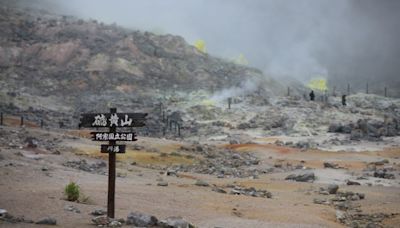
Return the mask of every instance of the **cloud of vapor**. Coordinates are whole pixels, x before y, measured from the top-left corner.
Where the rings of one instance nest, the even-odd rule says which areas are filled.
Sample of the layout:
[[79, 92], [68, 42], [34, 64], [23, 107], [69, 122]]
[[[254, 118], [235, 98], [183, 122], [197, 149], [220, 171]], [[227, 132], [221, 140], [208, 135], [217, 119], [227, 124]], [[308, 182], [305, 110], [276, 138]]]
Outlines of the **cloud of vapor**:
[[396, 0], [256, 0], [249, 1], [233, 0], [116, 0], [112, 1], [106, 0], [37, 0], [33, 1], [21, 1], [47, 6], [51, 3], [51, 9], [64, 14], [71, 14], [79, 17], [96, 19], [108, 23], [115, 23], [130, 28], [182, 35], [190, 44], [199, 39], [205, 40], [207, 51], [211, 54], [230, 59], [235, 58], [242, 52], [251, 65], [261, 69], [265, 74], [277, 77], [290, 76], [305, 81], [315, 77], [327, 77], [332, 84], [363, 83], [367, 81], [400, 87], [400, 46], [398, 42], [400, 38], [400, 1]]
[[245, 80], [247, 81], [244, 81], [239, 85], [235, 87], [231, 87], [217, 92], [209, 99], [211, 100], [219, 102], [226, 100], [231, 97], [241, 96], [249, 94], [255, 91], [258, 87], [257, 83], [253, 81], [249, 80]]

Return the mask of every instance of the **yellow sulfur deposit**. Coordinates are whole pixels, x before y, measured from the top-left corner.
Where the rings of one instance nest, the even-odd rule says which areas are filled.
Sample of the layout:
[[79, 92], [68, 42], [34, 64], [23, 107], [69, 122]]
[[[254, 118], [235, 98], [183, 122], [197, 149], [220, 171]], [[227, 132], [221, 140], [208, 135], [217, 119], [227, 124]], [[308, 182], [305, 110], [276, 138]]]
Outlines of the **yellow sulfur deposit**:
[[208, 99], [206, 99], [202, 101], [201, 104], [207, 106], [214, 106], [215, 105], [215, 101]]
[[307, 86], [309, 88], [315, 90], [322, 91], [326, 91], [328, 90], [327, 83], [326, 79], [322, 78], [317, 78], [310, 80], [310, 81]]
[[233, 60], [234, 62], [235, 63], [241, 65], [248, 65], [249, 63], [248, 61], [243, 54], [240, 54], [238, 57]]
[[205, 41], [200, 39], [201, 40], [197, 40], [194, 45], [196, 48], [197, 49], [201, 52], [206, 53]]

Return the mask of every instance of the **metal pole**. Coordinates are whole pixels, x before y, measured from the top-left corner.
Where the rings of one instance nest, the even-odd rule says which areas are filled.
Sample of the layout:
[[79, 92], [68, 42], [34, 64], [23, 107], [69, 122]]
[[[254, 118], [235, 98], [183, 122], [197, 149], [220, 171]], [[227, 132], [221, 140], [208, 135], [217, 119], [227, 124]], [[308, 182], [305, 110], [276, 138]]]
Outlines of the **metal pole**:
[[[108, 197], [107, 212], [107, 216], [110, 218], [115, 218], [115, 193], [116, 163], [116, 153], [112, 152], [109, 153], [109, 165], [108, 186]], [[111, 133], [116, 133], [116, 127], [115, 125], [109, 128], [110, 132]], [[114, 140], [110, 140], [108, 144], [112, 146], [116, 145], [116, 141]], [[112, 114], [117, 112], [117, 108], [110, 108], [110, 113]]]

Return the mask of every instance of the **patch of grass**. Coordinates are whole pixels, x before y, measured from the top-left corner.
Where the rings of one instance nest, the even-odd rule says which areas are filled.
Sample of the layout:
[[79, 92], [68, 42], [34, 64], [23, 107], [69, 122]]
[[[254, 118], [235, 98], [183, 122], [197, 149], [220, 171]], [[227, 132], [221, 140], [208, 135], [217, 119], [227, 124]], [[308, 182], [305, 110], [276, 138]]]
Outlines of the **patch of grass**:
[[161, 154], [160, 152], [160, 157], [167, 157], [169, 155], [166, 153], [162, 152]]
[[80, 189], [79, 185], [78, 185], [74, 182], [70, 182], [64, 189], [64, 193], [66, 196], [68, 201], [77, 201], [79, 199], [80, 193]]
[[78, 201], [79, 203], [86, 204], [93, 204], [92, 200], [88, 197], [90, 196], [86, 196], [85, 194], [81, 193], [79, 198]]
[[175, 152], [171, 152], [170, 155], [173, 156], [179, 157], [183, 156], [179, 153], [174, 151]]

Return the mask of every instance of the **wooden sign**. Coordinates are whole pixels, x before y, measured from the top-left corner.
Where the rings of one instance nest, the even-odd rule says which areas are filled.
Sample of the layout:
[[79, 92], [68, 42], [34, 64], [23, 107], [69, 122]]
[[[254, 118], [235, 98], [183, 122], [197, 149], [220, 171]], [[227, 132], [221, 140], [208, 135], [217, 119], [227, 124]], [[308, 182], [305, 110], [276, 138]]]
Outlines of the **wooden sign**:
[[80, 123], [80, 127], [141, 127], [145, 126], [145, 122], [147, 113], [87, 113], [81, 115]]
[[82, 114], [81, 117], [79, 127], [91, 127], [95, 128], [102, 127], [108, 127], [110, 132], [91, 132], [94, 141], [109, 141], [109, 145], [101, 145], [101, 153], [108, 153], [109, 157], [108, 184], [107, 214], [108, 218], [115, 218], [115, 190], [116, 168], [116, 153], [125, 153], [126, 147], [125, 145], [116, 145], [116, 141], [137, 141], [135, 132], [117, 132], [117, 127], [144, 127], [147, 113], [117, 113], [117, 108], [111, 108], [109, 113], [90, 113]]
[[111, 132], [91, 132], [93, 141], [114, 141], [112, 140], [119, 141], [137, 141], [136, 134], [135, 132], [115, 132], [117, 133]]
[[125, 153], [126, 149], [126, 145], [101, 145], [101, 153]]

